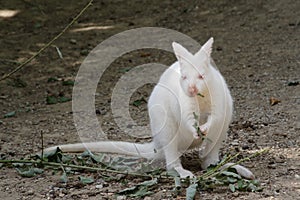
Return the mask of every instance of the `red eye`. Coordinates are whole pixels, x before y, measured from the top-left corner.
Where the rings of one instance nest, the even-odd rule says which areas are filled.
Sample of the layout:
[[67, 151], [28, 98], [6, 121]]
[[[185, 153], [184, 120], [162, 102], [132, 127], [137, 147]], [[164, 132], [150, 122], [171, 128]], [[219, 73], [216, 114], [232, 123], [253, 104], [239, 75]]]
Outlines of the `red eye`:
[[203, 79], [203, 75], [199, 74], [198, 77], [199, 79]]

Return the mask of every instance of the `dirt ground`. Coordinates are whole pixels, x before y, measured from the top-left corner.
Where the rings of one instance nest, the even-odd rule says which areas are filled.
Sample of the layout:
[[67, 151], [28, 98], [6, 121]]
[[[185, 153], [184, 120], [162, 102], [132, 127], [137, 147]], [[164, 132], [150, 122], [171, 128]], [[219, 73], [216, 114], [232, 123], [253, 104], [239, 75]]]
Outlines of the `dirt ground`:
[[[123, 31], [139, 27], [162, 27], [176, 30], [190, 36], [202, 44], [212, 35], [215, 39], [213, 57], [219, 69], [227, 81], [234, 99], [235, 112], [226, 145], [222, 150], [222, 154], [240, 152], [243, 157], [256, 150], [271, 147], [270, 152], [245, 163], [255, 174], [265, 189], [261, 192], [252, 193], [246, 192], [231, 192], [227, 189], [218, 189], [211, 191], [203, 191], [197, 194], [196, 199], [300, 199], [300, 84], [300, 1], [286, 0], [244, 1], [240, 0], [186, 1], [154, 0], [150, 1], [127, 0], [99, 0], [94, 3], [67, 32], [45, 51], [20, 71], [0, 83], [0, 150], [2, 159], [19, 159], [39, 151], [42, 145], [40, 135], [43, 130], [45, 146], [65, 143], [80, 142], [73, 120], [71, 101], [49, 105], [45, 100], [50, 96], [63, 96], [68, 98], [72, 97], [72, 86], [62, 83], [66, 80], [74, 80], [80, 65], [90, 50], [109, 37]], [[36, 52], [63, 29], [88, 1], [61, 1], [11, 0], [0, 2], [0, 12], [7, 9], [20, 11], [15, 16], [9, 17], [0, 16], [0, 77], [9, 72]], [[52, 174], [51, 170], [31, 178], [22, 178], [13, 168], [4, 167], [0, 169], [0, 199], [116, 199], [114, 192], [129, 187], [117, 181], [104, 182], [98, 174], [95, 183], [85, 186], [78, 186], [76, 176], [66, 185], [59, 182], [59, 174]], [[133, 140], [120, 132], [112, 122], [110, 103], [111, 89], [124, 68], [154, 61], [169, 64], [176, 60], [173, 55], [159, 51], [145, 51], [146, 53], [134, 52], [115, 61], [102, 80], [99, 94], [96, 98], [96, 107], [99, 119], [111, 139], [122, 140]], [[173, 185], [168, 183], [159, 183], [153, 194], [145, 199], [182, 199], [183, 194], [177, 196], [172, 193]], [[139, 107], [131, 107], [131, 115], [140, 123], [147, 123], [148, 119], [145, 102]], [[147, 99], [153, 86], [149, 85], [142, 88], [132, 97], [132, 101], [143, 97]], [[195, 173], [199, 169], [196, 157], [184, 165]], [[270, 105], [270, 97], [281, 101], [275, 105]], [[63, 59], [59, 58], [55, 45], [63, 55]], [[140, 180], [131, 177], [128, 181], [134, 183]], [[88, 27], [103, 27], [97, 28], [81, 29]], [[56, 80], [49, 83], [49, 78]], [[7, 117], [7, 112], [14, 116]]]

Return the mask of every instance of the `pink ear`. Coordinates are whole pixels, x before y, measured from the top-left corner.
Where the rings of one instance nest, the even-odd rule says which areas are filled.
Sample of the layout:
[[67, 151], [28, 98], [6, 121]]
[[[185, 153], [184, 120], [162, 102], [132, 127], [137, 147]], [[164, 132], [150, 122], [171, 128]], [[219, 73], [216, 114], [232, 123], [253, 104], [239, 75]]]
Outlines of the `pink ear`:
[[202, 50], [210, 57], [212, 50], [212, 45], [214, 41], [213, 37], [212, 37], [202, 46], [201, 50]]
[[178, 43], [174, 42], [173, 41], [172, 45], [175, 55], [176, 56], [178, 61], [180, 61], [182, 59], [189, 59], [187, 58], [191, 55], [190, 54], [187, 49], [186, 49]]

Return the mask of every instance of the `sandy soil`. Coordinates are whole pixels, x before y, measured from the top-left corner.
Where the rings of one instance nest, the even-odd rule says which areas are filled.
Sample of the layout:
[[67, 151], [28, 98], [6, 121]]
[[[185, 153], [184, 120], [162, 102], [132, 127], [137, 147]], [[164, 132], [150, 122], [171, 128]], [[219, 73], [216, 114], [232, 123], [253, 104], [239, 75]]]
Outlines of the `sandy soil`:
[[[227, 189], [218, 189], [211, 191], [204, 191], [197, 194], [196, 199], [300, 199], [300, 115], [300, 84], [300, 20], [299, 15], [300, 1], [284, 0], [222, 1], [189, 1], [157, 1], [118, 0], [114, 1], [101, 0], [94, 3], [70, 30], [57, 40], [54, 44], [21, 70], [10, 78], [0, 82], [0, 149], [2, 159], [19, 159], [39, 151], [42, 147], [40, 134], [43, 130], [45, 146], [80, 141], [73, 121], [71, 101], [50, 105], [46, 101], [48, 96], [72, 97], [72, 86], [61, 84], [65, 80], [74, 80], [80, 65], [88, 53], [102, 41], [115, 34], [133, 28], [150, 26], [167, 28], [179, 31], [202, 43], [212, 36], [215, 38], [213, 57], [229, 86], [235, 102], [235, 113], [226, 145], [222, 150], [222, 154], [239, 152], [245, 156], [256, 150], [267, 147], [271, 148], [269, 153], [245, 163], [255, 174], [262, 184], [264, 191], [255, 193], [241, 192], [232, 193]], [[7, 73], [36, 52], [62, 30], [88, 1], [57, 1], [12, 0], [0, 2], [0, 11], [7, 9], [20, 11], [13, 17], [0, 17], [0, 76]], [[127, 184], [116, 181], [104, 182], [100, 174], [81, 172], [95, 177], [97, 181], [89, 186], [78, 185], [77, 174], [72, 175], [68, 184], [59, 183], [60, 172], [53, 174], [50, 170], [31, 178], [22, 178], [14, 168], [2, 167], [0, 171], [0, 195], [2, 199], [116, 199], [114, 193], [142, 180], [130, 177]], [[99, 94], [96, 98], [96, 109], [104, 129], [111, 139], [124, 140], [133, 140], [119, 131], [112, 121], [110, 105], [111, 88], [124, 71], [124, 67], [133, 67], [142, 63], [157, 62], [170, 64], [176, 59], [169, 53], [153, 50], [146, 50], [141, 52], [134, 52], [116, 60], [105, 74], [98, 87]], [[145, 199], [181, 199], [183, 194], [177, 196], [172, 193], [173, 182], [161, 182], [154, 191], [155, 193]], [[142, 103], [139, 108], [131, 107], [131, 115], [141, 124], [148, 123], [146, 104]], [[132, 97], [132, 101], [143, 97], [147, 99], [153, 86], [149, 85], [142, 88]], [[196, 173], [199, 169], [196, 158], [184, 165]], [[105, 29], [86, 29], [75, 31], [82, 28], [95, 26], [106, 27]], [[270, 97], [280, 100], [278, 104], [270, 106]], [[63, 53], [63, 60], [58, 56], [55, 46]], [[5, 114], [16, 111], [14, 116], [5, 119]], [[53, 77], [58, 80], [53, 82], [47, 81]]]

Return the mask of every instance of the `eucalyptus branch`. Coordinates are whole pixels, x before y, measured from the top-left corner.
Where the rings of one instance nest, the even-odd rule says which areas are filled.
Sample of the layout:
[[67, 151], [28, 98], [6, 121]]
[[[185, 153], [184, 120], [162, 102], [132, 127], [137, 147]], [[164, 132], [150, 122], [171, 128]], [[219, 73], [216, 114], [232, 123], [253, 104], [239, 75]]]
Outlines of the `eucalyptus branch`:
[[45, 45], [36, 53], [24, 62], [22, 63], [17, 67], [9, 73], [0, 78], [0, 82], [1, 81], [9, 77], [13, 74], [20, 70], [22, 68], [29, 63], [46, 49], [55, 41], [62, 35], [66, 32], [66, 30], [70, 28], [78, 19], [87, 9], [88, 7], [92, 5], [93, 0], [90, 0], [90, 1], [73, 19], [64, 29], [49, 42]]
[[112, 173], [117, 174], [131, 175], [134, 176], [147, 178], [151, 178], [154, 176], [149, 175], [136, 173], [130, 172], [119, 171], [115, 170], [99, 168], [95, 167], [83, 166], [78, 165], [70, 164], [59, 163], [42, 161], [30, 160], [0, 160], [0, 163], [10, 164], [15, 163], [22, 163], [39, 164], [48, 166], [59, 167], [69, 167], [74, 169], [78, 169], [94, 171], [99, 171]]
[[199, 177], [199, 178], [206, 179], [214, 176], [218, 174], [219, 173], [220, 173], [219, 169], [227, 163], [228, 163], [234, 159], [240, 154], [238, 153], [233, 156], [229, 155], [226, 159], [224, 159], [215, 167], [211, 170], [208, 171]]
[[[228, 163], [239, 155], [239, 153], [235, 155], [229, 159], [225, 162], [222, 162], [213, 169], [214, 170], [209, 171], [198, 178], [200, 178], [207, 179], [216, 176], [218, 174], [223, 173], [221, 172], [225, 171], [233, 166], [240, 164], [245, 161], [251, 160], [251, 159], [267, 152], [271, 149], [269, 148], [265, 148], [261, 150], [254, 153], [249, 156], [239, 160], [231, 165], [228, 166], [223, 168], [220, 171], [219, 169], [227, 163]], [[213, 173], [209, 173], [212, 171], [213, 171]]]

